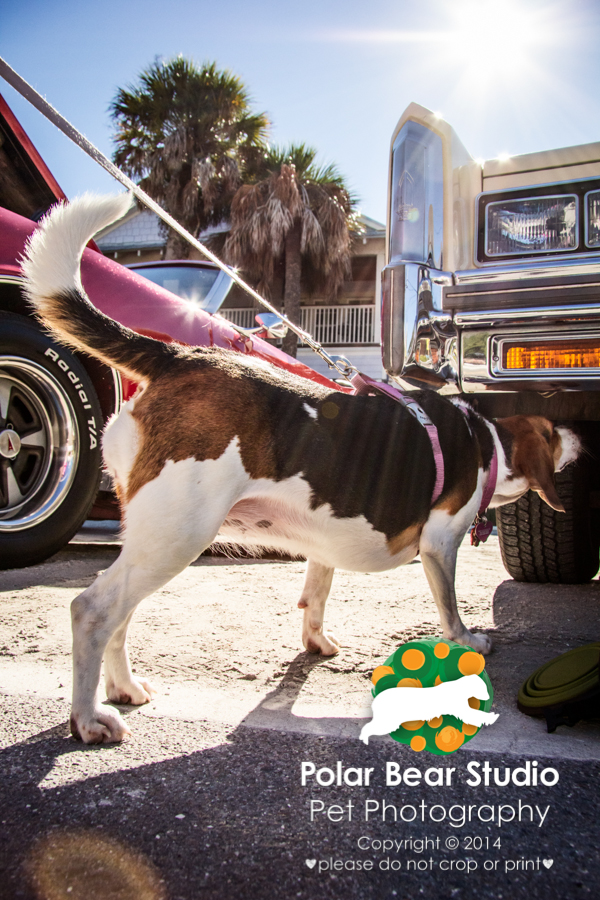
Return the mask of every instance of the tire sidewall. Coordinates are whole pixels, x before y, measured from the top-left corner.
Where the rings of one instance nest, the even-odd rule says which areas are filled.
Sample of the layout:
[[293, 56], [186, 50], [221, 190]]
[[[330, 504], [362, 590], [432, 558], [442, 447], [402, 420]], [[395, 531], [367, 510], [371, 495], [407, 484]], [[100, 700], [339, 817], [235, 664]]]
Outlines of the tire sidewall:
[[22, 357], [42, 367], [58, 384], [70, 402], [79, 434], [78, 453], [73, 481], [58, 507], [45, 520], [19, 531], [0, 531], [0, 568], [20, 567], [42, 561], [65, 545], [77, 530], [87, 515], [97, 492], [101, 471], [101, 436], [103, 424], [102, 411], [91, 380], [84, 367], [71, 352], [47, 335], [33, 322], [21, 316], [0, 312], [0, 364], [3, 357], [12, 356]]

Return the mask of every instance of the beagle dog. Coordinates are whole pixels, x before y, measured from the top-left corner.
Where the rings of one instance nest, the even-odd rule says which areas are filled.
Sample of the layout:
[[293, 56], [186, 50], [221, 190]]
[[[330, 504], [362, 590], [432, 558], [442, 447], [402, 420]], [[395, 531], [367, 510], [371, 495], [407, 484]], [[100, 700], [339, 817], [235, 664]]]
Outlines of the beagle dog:
[[256, 357], [222, 349], [169, 344], [132, 332], [100, 312], [87, 299], [80, 280], [80, 257], [90, 237], [126, 213], [130, 197], [85, 197], [54, 208], [29, 241], [23, 266], [28, 296], [44, 326], [66, 345], [99, 359], [140, 383], [138, 392], [107, 425], [103, 441], [104, 462], [114, 481], [123, 511], [124, 543], [118, 560], [72, 603], [74, 674], [71, 732], [87, 743], [120, 741], [129, 731], [119, 713], [99, 704], [99, 682], [103, 658], [107, 696], [116, 703], [144, 704], [152, 698], [152, 685], [132, 673], [126, 646], [127, 627], [139, 602], [178, 574], [218, 537], [247, 546], [277, 549], [307, 558], [306, 580], [298, 605], [304, 612], [302, 640], [307, 651], [329, 655], [339, 652], [338, 640], [323, 625], [325, 605], [335, 568], [364, 572], [384, 571], [408, 563], [419, 553], [440, 614], [444, 637], [486, 653], [492, 648], [489, 636], [470, 633], [459, 618], [454, 585], [457, 550], [480, 505], [494, 452], [497, 456], [497, 481], [490, 507], [514, 501], [532, 487], [555, 509], [563, 510], [552, 475], [577, 458], [581, 444], [574, 434], [538, 416], [516, 416], [492, 424], [471, 410], [425, 390], [413, 395], [437, 428], [444, 467], [443, 489], [432, 506], [437, 467], [427, 431], [403, 406], [386, 396], [353, 396], [295, 376]]

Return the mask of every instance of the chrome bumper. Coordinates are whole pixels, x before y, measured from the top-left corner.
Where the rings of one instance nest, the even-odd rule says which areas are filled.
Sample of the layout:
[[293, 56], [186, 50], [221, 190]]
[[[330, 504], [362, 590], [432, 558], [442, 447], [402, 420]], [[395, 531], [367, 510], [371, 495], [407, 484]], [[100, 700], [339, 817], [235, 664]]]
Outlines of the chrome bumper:
[[[449, 392], [522, 391], [550, 392], [564, 390], [587, 391], [600, 389], [600, 369], [552, 370], [515, 373], [502, 368], [502, 344], [508, 340], [563, 340], [568, 337], [595, 338], [600, 337], [600, 280], [588, 267], [585, 279], [578, 273], [568, 285], [568, 303], [564, 302], [556, 284], [548, 284], [547, 292], [540, 290], [539, 283], [522, 280], [519, 295], [535, 292], [535, 305], [518, 307], [514, 302], [515, 284], [503, 285], [497, 275], [490, 291], [480, 290], [470, 304], [479, 308], [461, 309], [457, 297], [465, 304], [460, 277], [415, 263], [387, 265], [382, 276], [382, 343], [384, 367], [390, 376], [411, 385], [429, 386]], [[487, 284], [491, 280], [488, 273], [481, 273]]]

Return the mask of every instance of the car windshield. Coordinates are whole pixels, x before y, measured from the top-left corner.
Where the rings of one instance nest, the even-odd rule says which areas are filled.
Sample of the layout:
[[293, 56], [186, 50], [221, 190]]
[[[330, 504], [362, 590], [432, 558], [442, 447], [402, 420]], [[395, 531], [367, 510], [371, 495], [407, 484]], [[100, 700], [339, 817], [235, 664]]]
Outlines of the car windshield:
[[152, 266], [135, 267], [135, 272], [176, 295], [201, 307], [205, 307], [205, 302], [219, 275], [219, 271], [208, 267], [183, 265], [163, 266]]

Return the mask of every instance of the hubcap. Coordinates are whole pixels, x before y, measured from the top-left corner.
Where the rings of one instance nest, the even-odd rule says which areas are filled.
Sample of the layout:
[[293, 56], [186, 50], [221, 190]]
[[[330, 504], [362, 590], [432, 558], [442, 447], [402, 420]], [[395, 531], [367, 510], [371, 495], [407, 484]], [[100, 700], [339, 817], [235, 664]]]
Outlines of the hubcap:
[[15, 432], [12, 428], [8, 428], [1, 432], [0, 433], [0, 455], [5, 458], [10, 459], [16, 458], [21, 448], [21, 440], [17, 432]]

